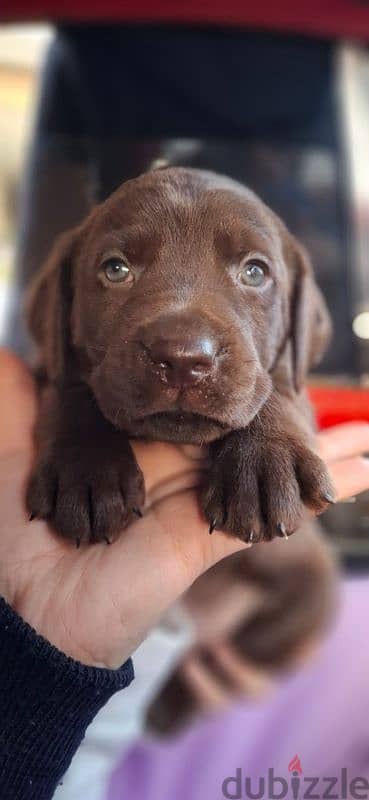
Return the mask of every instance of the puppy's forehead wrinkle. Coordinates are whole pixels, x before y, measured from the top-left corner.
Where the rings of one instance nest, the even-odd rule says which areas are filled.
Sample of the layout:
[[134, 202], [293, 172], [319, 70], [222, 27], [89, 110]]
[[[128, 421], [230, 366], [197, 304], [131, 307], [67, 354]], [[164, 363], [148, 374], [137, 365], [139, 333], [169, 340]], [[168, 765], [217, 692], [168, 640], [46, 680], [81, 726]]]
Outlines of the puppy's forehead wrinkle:
[[216, 251], [222, 256], [229, 259], [233, 256], [239, 256], [258, 251], [267, 256], [273, 256], [275, 253], [276, 244], [274, 232], [266, 229], [257, 222], [252, 220], [242, 219], [241, 224], [235, 225], [233, 219], [231, 222], [223, 221], [218, 228], [214, 229], [213, 240], [213, 245]]
[[132, 254], [158, 260], [166, 256], [165, 250], [171, 248], [174, 256], [184, 262], [196, 253], [198, 259], [210, 247], [216, 245], [220, 235], [228, 236], [229, 242], [222, 249], [233, 255], [235, 250], [246, 250], [264, 246], [272, 248], [279, 236], [274, 217], [250, 189], [225, 176], [219, 176], [209, 172], [177, 168], [170, 168], [162, 172], [150, 173], [128, 182], [101, 206], [99, 217], [94, 217], [95, 238], [108, 228], [112, 244], [123, 250], [129, 249]]

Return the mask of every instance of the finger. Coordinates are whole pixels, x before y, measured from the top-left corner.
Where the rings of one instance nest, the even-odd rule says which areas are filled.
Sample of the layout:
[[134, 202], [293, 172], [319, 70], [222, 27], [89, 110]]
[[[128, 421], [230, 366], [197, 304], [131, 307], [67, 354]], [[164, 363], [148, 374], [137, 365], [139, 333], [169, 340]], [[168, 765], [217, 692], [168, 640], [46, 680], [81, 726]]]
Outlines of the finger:
[[350, 458], [330, 464], [330, 471], [337, 493], [337, 499], [341, 501], [358, 494], [369, 489], [369, 459], [360, 457]]
[[34, 382], [31, 375], [26, 366], [18, 357], [6, 350], [0, 348], [0, 453], [16, 450], [20, 447], [24, 447], [25, 443], [29, 440], [36, 413], [36, 396]]
[[229, 705], [232, 698], [232, 694], [217, 678], [210, 670], [196, 655], [191, 655], [185, 660], [181, 666], [180, 671], [191, 693], [202, 710], [219, 710]]
[[335, 461], [339, 459], [348, 458], [368, 452], [369, 453], [369, 423], [352, 422], [338, 425], [320, 433], [318, 437], [318, 445], [319, 455], [328, 463]]
[[156, 502], [171, 494], [184, 489], [192, 488], [199, 484], [201, 471], [207, 466], [205, 449], [203, 458], [199, 448], [196, 460], [190, 451], [180, 446], [171, 443], [155, 442], [133, 441], [131, 443], [140, 467], [143, 471], [149, 504]]
[[216, 662], [219, 666], [234, 690], [234, 692], [256, 697], [264, 695], [273, 685], [273, 681], [269, 673], [254, 665], [238, 654], [233, 646], [223, 641], [212, 645], [211, 651]]

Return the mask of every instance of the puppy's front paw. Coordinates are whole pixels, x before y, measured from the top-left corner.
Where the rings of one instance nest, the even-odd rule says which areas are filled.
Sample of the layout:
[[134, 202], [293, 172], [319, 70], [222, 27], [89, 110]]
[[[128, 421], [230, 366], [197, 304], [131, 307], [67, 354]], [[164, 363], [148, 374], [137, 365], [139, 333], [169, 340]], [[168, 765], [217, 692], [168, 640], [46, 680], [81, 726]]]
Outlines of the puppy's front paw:
[[226, 530], [246, 542], [256, 542], [270, 540], [276, 536], [287, 537], [299, 527], [305, 511], [305, 506], [315, 514], [321, 514], [334, 499], [334, 493], [328, 473], [322, 460], [304, 445], [290, 438], [253, 442], [243, 432], [235, 432], [213, 446], [213, 462], [202, 496], [202, 506], [210, 527], [210, 532], [215, 529]]
[[54, 445], [46, 457], [39, 461], [30, 479], [27, 492], [26, 502], [30, 517], [46, 519], [61, 536], [74, 540], [77, 546], [82, 542], [113, 541], [136, 515], [140, 515], [144, 500], [144, 479], [129, 445], [124, 448], [81, 448], [65, 445]]

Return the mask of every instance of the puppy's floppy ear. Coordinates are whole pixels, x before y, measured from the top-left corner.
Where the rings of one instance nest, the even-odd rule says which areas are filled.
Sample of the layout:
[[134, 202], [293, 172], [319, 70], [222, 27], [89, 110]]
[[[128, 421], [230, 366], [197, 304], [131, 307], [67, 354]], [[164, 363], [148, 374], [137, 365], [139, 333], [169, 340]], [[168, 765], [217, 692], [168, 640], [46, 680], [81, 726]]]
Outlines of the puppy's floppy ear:
[[72, 260], [80, 228], [75, 228], [58, 237], [47, 260], [36, 276], [30, 287], [26, 303], [26, 316], [30, 332], [38, 347], [41, 357], [41, 366], [46, 369], [47, 376], [51, 380], [65, 380], [72, 366], [70, 324], [71, 308], [73, 292], [72, 283]]
[[323, 296], [315, 281], [313, 271], [309, 257], [304, 248], [295, 238], [290, 236], [290, 251], [292, 262], [291, 325], [292, 369], [295, 391], [300, 392], [309, 370], [320, 362], [328, 346], [330, 340], [332, 329], [330, 316]]

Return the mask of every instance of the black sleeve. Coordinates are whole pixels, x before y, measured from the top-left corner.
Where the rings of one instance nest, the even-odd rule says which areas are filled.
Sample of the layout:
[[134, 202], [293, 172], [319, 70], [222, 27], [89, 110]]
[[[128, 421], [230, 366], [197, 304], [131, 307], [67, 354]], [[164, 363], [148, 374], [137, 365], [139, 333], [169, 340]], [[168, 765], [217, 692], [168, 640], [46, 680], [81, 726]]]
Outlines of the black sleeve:
[[87, 727], [113, 694], [129, 685], [133, 678], [133, 667], [130, 659], [118, 671], [88, 667], [67, 657], [39, 635], [26, 623], [0, 597], [0, 800], [49, 800], [60, 782], [83, 738]]

